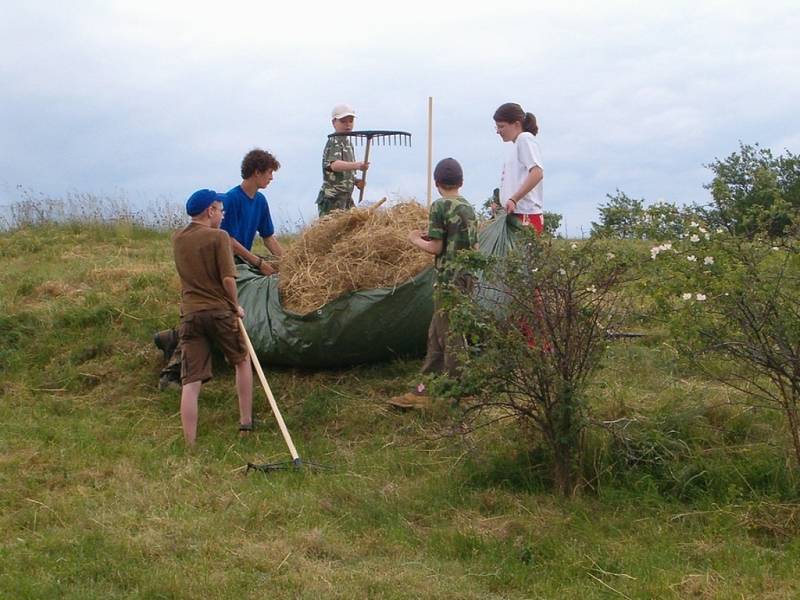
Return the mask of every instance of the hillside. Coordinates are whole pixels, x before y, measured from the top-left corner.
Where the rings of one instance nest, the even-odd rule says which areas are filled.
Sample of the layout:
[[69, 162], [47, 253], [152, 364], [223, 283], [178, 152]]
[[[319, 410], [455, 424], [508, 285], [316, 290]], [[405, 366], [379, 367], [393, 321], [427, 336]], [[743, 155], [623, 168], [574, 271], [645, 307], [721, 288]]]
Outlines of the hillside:
[[507, 423], [460, 435], [457, 409], [443, 404], [424, 414], [389, 411], [384, 400], [405, 390], [421, 365], [418, 360], [319, 372], [263, 366], [302, 458], [330, 468], [245, 473], [245, 464], [286, 461], [289, 455], [260, 390], [255, 389], [258, 429], [250, 438], [239, 439], [232, 370], [216, 363], [215, 378], [201, 393], [198, 449], [188, 453], [182, 444], [178, 392], [157, 390], [161, 356], [152, 343], [152, 333], [178, 321], [178, 287], [167, 234], [128, 225], [75, 224], [21, 229], [0, 234], [0, 530], [0, 598], [534, 598], [792, 598], [800, 595], [797, 566], [800, 562], [800, 493], [779, 417], [772, 413], [741, 407], [733, 393], [692, 370], [656, 333], [641, 340], [614, 340], [591, 397], [595, 422], [626, 422], [625, 442], [594, 428], [587, 438], [593, 460], [583, 468], [588, 483], [581, 495], [568, 501], [551, 495], [541, 453], [526, 451], [525, 434]]

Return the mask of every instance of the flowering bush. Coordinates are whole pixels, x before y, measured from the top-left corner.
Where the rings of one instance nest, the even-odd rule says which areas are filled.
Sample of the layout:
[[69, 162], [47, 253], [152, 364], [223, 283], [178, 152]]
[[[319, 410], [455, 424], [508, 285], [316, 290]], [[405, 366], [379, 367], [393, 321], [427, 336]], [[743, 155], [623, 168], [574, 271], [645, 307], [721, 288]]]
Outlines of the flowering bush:
[[[750, 240], [732, 235], [721, 229], [712, 231], [701, 222], [690, 222], [688, 232], [680, 239], [651, 247], [651, 281], [648, 287], [660, 313], [671, 326], [673, 337], [680, 348], [708, 373], [728, 385], [747, 394], [754, 404], [782, 410], [791, 435], [797, 463], [800, 467], [800, 303], [800, 246], [795, 238], [784, 238], [778, 243], [757, 238]], [[710, 361], [711, 356], [722, 359], [722, 369], [717, 361]]]
[[465, 266], [483, 275], [475, 294], [467, 296], [456, 293], [442, 293], [453, 333], [466, 336], [470, 349], [462, 354], [463, 373], [462, 384], [476, 397], [466, 410], [467, 418], [489, 411], [493, 419], [514, 418], [539, 434], [552, 454], [554, 486], [564, 495], [573, 493], [579, 483], [575, 474], [581, 451], [582, 432], [586, 422], [587, 405], [585, 391], [605, 352], [607, 332], [615, 329], [628, 315], [621, 291], [627, 277], [629, 262], [618, 244], [594, 240], [573, 243], [537, 237], [527, 230], [521, 233], [524, 242], [508, 255], [489, 258], [473, 254]]

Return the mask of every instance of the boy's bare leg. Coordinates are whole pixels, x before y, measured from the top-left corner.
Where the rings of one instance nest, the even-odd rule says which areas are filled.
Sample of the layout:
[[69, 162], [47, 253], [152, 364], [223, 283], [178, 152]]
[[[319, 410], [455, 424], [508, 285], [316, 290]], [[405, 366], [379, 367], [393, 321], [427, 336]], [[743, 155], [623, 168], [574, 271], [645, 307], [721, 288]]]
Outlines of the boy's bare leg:
[[192, 447], [195, 443], [197, 430], [198, 416], [198, 398], [202, 384], [201, 380], [182, 385], [181, 398], [181, 418], [184, 435], [187, 446]]
[[252, 405], [253, 383], [253, 376], [250, 358], [246, 357], [243, 361], [237, 364], [235, 368], [236, 386], [239, 405], [240, 417], [240, 425], [252, 425]]

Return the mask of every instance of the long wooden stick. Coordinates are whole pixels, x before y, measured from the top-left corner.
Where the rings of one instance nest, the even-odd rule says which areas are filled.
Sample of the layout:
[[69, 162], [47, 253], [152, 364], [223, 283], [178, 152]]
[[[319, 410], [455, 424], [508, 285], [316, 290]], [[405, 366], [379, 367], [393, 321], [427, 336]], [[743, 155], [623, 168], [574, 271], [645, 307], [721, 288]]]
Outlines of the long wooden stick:
[[427, 168], [427, 207], [430, 208], [432, 200], [432, 120], [433, 98], [429, 96], [428, 101], [428, 145]]
[[372, 205], [368, 207], [368, 211], [374, 212], [383, 204], [387, 201], [387, 197], [384, 197]]
[[241, 318], [238, 318], [239, 325], [250, 356], [268, 400], [272, 411], [278, 423], [281, 432], [295, 464], [300, 464], [301, 460], [293, 443], [290, 435], [272, 393], [261, 366]]
[[[362, 185], [359, 192], [359, 198], [358, 203], [360, 204], [362, 202], [366, 185], [366, 179], [367, 171], [363, 169], [362, 174]], [[371, 137], [367, 137], [366, 144], [364, 159], [364, 163], [369, 161], [369, 157], [371, 141]]]

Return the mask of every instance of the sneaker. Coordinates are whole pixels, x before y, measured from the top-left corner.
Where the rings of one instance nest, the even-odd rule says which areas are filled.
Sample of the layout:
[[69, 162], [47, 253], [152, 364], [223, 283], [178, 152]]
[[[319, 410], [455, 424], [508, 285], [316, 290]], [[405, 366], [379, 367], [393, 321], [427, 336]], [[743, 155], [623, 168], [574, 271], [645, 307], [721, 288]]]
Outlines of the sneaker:
[[164, 330], [160, 331], [154, 334], [153, 340], [156, 347], [163, 352], [165, 360], [168, 360], [178, 346], [178, 336], [176, 330], [174, 329]]
[[410, 392], [392, 398], [387, 401], [390, 406], [406, 410], [411, 409], [416, 409], [423, 410], [431, 407], [431, 398], [425, 393]]
[[162, 375], [159, 379], [159, 390], [164, 391], [170, 389], [175, 389], [180, 390], [182, 386], [181, 385], [180, 380], [168, 374], [166, 375]]

